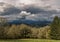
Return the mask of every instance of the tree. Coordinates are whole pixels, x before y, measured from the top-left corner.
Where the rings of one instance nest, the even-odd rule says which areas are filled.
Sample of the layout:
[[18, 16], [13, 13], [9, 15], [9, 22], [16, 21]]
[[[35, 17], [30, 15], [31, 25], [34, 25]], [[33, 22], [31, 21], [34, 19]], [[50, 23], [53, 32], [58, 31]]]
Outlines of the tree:
[[50, 30], [51, 28], [50, 35], [51, 39], [60, 39], [60, 32], [59, 34], [60, 30], [60, 20], [57, 15], [56, 17], [55, 15], [55, 17], [51, 25], [51, 26]]
[[19, 27], [18, 29], [16, 25], [12, 25], [10, 28], [5, 30], [7, 37], [7, 38], [11, 39], [15, 39], [19, 37], [18, 36], [20, 30]]
[[6, 23], [6, 19], [2, 17], [0, 17], [0, 39], [3, 38], [4, 38], [4, 34]]
[[22, 38], [30, 38], [32, 33], [32, 32], [30, 28], [24, 28], [20, 30], [20, 34]]

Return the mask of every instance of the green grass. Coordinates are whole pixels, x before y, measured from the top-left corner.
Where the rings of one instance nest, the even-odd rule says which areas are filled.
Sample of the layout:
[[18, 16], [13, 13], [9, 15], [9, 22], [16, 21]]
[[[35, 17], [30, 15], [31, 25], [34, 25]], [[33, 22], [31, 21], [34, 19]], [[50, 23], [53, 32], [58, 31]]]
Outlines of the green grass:
[[41, 39], [17, 39], [15, 40], [0, 40], [0, 42], [60, 42], [60, 40], [53, 40]]

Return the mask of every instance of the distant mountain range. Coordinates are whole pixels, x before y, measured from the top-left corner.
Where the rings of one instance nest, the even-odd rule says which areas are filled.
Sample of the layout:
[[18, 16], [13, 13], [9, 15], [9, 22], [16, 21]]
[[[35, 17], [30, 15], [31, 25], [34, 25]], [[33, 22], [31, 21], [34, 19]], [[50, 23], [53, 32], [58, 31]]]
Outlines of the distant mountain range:
[[50, 21], [39, 21], [27, 20], [15, 20], [7, 23], [12, 24], [17, 24], [15, 25], [21, 24], [25, 24], [38, 27], [41, 26], [45, 26], [50, 24], [52, 22]]

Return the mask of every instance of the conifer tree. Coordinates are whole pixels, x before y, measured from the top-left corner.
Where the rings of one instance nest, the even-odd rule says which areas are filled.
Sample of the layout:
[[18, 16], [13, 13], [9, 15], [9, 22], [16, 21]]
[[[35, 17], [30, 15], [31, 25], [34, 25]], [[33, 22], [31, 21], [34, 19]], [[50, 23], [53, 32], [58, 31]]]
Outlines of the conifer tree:
[[55, 40], [60, 39], [60, 32], [59, 34], [60, 28], [60, 20], [57, 15], [56, 17], [55, 15], [55, 17], [51, 25], [51, 30], [50, 35], [51, 39], [57, 39]]

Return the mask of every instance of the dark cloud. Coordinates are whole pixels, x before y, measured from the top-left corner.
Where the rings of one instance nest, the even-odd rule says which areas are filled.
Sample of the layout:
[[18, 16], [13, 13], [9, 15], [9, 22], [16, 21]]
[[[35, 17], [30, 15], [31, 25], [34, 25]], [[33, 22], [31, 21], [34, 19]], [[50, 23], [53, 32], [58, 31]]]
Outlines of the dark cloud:
[[26, 9], [25, 10], [25, 11], [30, 12], [33, 14], [40, 14], [38, 13], [43, 14], [60, 14], [60, 12], [59, 12], [56, 10], [49, 10], [42, 8], [38, 7], [40, 8], [33, 6], [31, 6]]
[[31, 12], [33, 14], [38, 14], [36, 13], [44, 12], [44, 10], [39, 8], [33, 7], [29, 6], [31, 7], [27, 7], [29, 8], [24, 11]]
[[6, 15], [17, 14], [21, 12], [21, 10], [15, 7], [12, 7], [5, 9], [3, 13], [0, 14], [2, 15]]
[[[30, 20], [48, 20], [48, 19], [51, 20], [51, 17], [53, 18], [55, 16], [56, 13], [57, 15], [60, 14], [60, 12], [57, 11], [57, 10], [53, 10], [53, 9], [52, 10], [47, 9], [47, 8], [46, 9], [41, 7], [32, 6], [31, 4], [30, 6], [25, 6], [25, 7], [23, 7], [24, 9], [18, 8], [14, 6], [8, 7], [9, 5], [8, 5], [7, 8], [4, 9], [4, 12], [3, 12], [0, 14], [1, 16], [6, 16], [6, 15], [9, 16], [10, 19], [13, 20], [13, 19], [16, 19], [19, 18], [20, 19], [21, 18], [21, 15], [20, 14], [23, 14], [24, 15], [24, 14], [27, 14], [29, 12], [31, 13], [28, 16], [25, 16], [26, 18], [25, 19], [30, 19]], [[21, 13], [22, 11], [25, 11], [25, 12]], [[54, 14], [54, 15], [53, 15]]]

